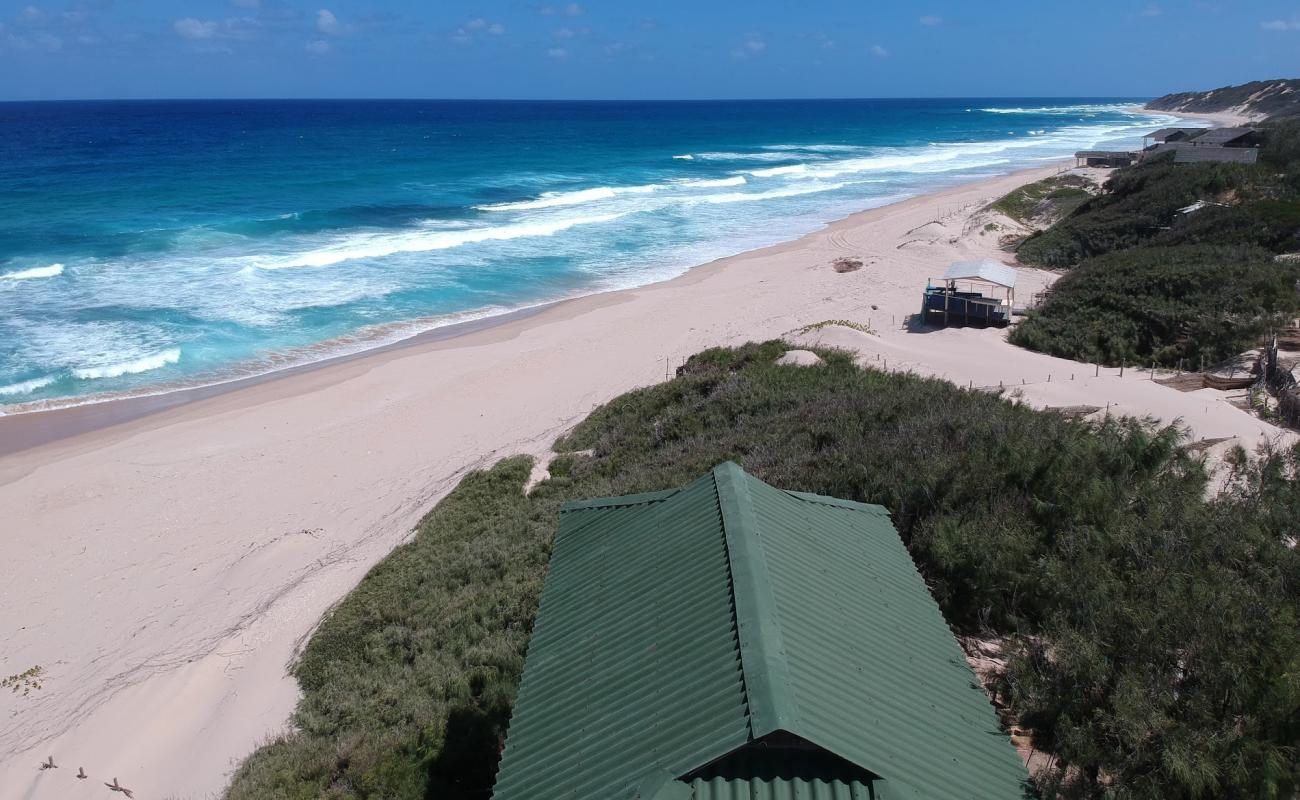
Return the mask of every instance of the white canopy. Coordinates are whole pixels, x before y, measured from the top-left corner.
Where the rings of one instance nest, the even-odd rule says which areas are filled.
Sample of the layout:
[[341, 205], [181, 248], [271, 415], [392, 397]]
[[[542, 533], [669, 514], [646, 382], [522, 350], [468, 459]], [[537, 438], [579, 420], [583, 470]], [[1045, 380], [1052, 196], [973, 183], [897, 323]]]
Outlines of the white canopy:
[[944, 276], [944, 280], [979, 280], [1010, 289], [1015, 287], [1017, 275], [1014, 269], [1004, 264], [991, 260], [985, 259], [954, 262], [948, 269]]

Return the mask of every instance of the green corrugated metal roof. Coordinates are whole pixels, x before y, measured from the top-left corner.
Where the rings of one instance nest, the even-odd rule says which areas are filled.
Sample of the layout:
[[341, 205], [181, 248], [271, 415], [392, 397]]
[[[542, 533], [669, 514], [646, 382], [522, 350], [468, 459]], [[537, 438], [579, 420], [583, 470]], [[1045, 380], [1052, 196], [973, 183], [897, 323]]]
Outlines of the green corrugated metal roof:
[[[1021, 798], [1026, 773], [883, 508], [771, 488], [728, 462], [681, 490], [567, 504], [563, 510], [494, 794], [497, 800], [644, 798], [710, 800], [779, 797], [859, 797], [866, 786], [874, 799]], [[762, 748], [763, 758], [779, 757], [767, 744], [783, 735], [805, 747], [832, 754], [862, 772], [854, 778], [800, 774], [770, 776], [705, 774], [704, 769]]]

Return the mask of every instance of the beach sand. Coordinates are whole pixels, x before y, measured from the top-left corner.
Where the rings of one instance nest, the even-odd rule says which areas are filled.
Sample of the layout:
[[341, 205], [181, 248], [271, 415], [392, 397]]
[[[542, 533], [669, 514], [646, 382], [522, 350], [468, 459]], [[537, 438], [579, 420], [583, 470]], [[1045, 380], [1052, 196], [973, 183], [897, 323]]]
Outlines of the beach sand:
[[[0, 457], [1, 544], [14, 568], [0, 593], [0, 651], [5, 675], [42, 665], [45, 685], [28, 696], [0, 696], [0, 785], [8, 798], [64, 798], [103, 793], [101, 781], [116, 776], [140, 798], [204, 798], [219, 793], [234, 765], [259, 742], [283, 729], [298, 695], [286, 667], [317, 621], [374, 563], [407, 538], [414, 524], [465, 472], [512, 453], [544, 454], [553, 440], [594, 408], [624, 391], [663, 380], [685, 357], [705, 347], [778, 337], [854, 348], [865, 363], [944, 377], [961, 385], [1011, 385], [1034, 405], [1111, 405], [1111, 412], [1183, 419], [1195, 437], [1227, 437], [1248, 447], [1283, 434], [1207, 390], [1185, 394], [1153, 383], [1144, 372], [1102, 370], [1013, 348], [999, 329], [910, 332], [903, 322], [919, 308], [921, 289], [955, 258], [1006, 257], [970, 215], [1014, 187], [1059, 171], [1053, 166], [970, 184], [857, 214], [797, 241], [713, 262], [665, 283], [563, 302], [452, 338], [423, 341], [241, 387], [68, 436]], [[24, 426], [58, 424], [55, 416], [0, 417], [0, 439], [24, 436]], [[834, 326], [800, 336], [800, 327], [832, 318], [869, 324], [874, 334]], [[1049, 273], [1021, 269], [1021, 301], [1053, 279]], [[864, 268], [842, 274], [831, 268], [835, 257], [862, 258]], [[37, 771], [49, 753], [64, 769]], [[92, 781], [74, 781], [76, 766], [84, 766]]]

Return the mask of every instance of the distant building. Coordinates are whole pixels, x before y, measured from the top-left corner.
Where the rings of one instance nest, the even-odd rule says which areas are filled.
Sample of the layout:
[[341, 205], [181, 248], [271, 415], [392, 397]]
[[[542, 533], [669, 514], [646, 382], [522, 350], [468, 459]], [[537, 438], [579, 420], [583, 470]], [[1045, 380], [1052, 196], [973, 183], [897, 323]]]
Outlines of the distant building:
[[1198, 145], [1194, 142], [1179, 142], [1157, 145], [1143, 152], [1143, 160], [1148, 159], [1172, 152], [1174, 156], [1174, 163], [1229, 162], [1253, 164], [1257, 162], [1258, 150], [1254, 148], [1240, 147], [1226, 147], [1211, 145]]
[[1108, 168], [1130, 166], [1138, 157], [1138, 153], [1127, 151], [1104, 151], [1089, 150], [1075, 152], [1076, 168], [1081, 166]]
[[[1157, 143], [1145, 147], [1137, 160], [1145, 160], [1172, 152], [1174, 156], [1173, 161], [1178, 164], [1210, 162], [1256, 163], [1261, 137], [1257, 129], [1245, 127], [1200, 129], [1181, 128], [1164, 128], [1147, 135], [1143, 141], [1152, 140]], [[1192, 131], [1194, 135], [1182, 135]]]
[[565, 504], [493, 793], [495, 800], [1010, 800], [1026, 797], [1027, 774], [883, 507], [772, 488], [728, 461], [681, 489]]
[[1160, 129], [1144, 136], [1144, 148], [1149, 147], [1148, 140], [1152, 144], [1159, 144], [1169, 142], [1187, 141], [1205, 132], [1207, 129], [1203, 127], [1170, 127]]
[[1261, 144], [1261, 138], [1259, 133], [1255, 128], [1241, 127], [1234, 128], [1218, 128], [1208, 130], [1201, 134], [1190, 139], [1190, 145], [1200, 147], [1243, 148], [1255, 148]]

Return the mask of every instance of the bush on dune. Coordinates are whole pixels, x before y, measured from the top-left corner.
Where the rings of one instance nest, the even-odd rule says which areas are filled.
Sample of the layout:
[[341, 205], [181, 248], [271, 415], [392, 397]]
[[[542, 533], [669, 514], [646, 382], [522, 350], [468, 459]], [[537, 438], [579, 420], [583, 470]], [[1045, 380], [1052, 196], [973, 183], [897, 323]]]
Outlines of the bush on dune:
[[557, 445], [550, 479], [523, 495], [530, 462], [517, 457], [470, 475], [422, 521], [413, 541], [391, 554], [320, 624], [295, 670], [305, 693], [293, 720], [298, 730], [253, 753], [235, 775], [229, 798], [485, 798], [490, 788], [561, 501], [681, 486], [726, 458], [775, 485], [886, 505], [951, 623], [963, 631], [1009, 637], [1014, 655], [999, 689], [1061, 763], [1052, 795], [1164, 798], [1283, 796], [1295, 787], [1300, 636], [1296, 623], [1300, 561], [1285, 544], [1300, 497], [1293, 475], [1300, 453], [1282, 453], [1238, 469], [1225, 496], [1207, 502], [1205, 471], [1178, 444], [1178, 432], [1131, 420], [1073, 421], [933, 380], [858, 369], [844, 353], [824, 352], [824, 367], [775, 366], [784, 345], [771, 343], [701, 352], [671, 382], [626, 394], [597, 410]]
[[1112, 366], [1156, 363], [1195, 369], [1203, 362], [1210, 365], [1256, 345], [1264, 332], [1300, 310], [1296, 281], [1300, 278], [1300, 265], [1274, 262], [1271, 253], [1253, 248], [1213, 246], [1141, 247], [1090, 259], [1057, 281], [1044, 304], [1011, 332], [1011, 343], [1060, 357]]
[[1069, 268], [1088, 258], [1147, 243], [1173, 226], [1178, 211], [1200, 200], [1213, 200], [1231, 193], [1242, 198], [1263, 199], [1271, 195], [1266, 187], [1271, 181], [1265, 171], [1253, 165], [1214, 163], [1178, 165], [1167, 158], [1116, 171], [1106, 185], [1107, 193], [1084, 203], [1070, 216], [1048, 229], [1030, 236], [1017, 248], [1017, 256], [1023, 263], [1047, 268]]

